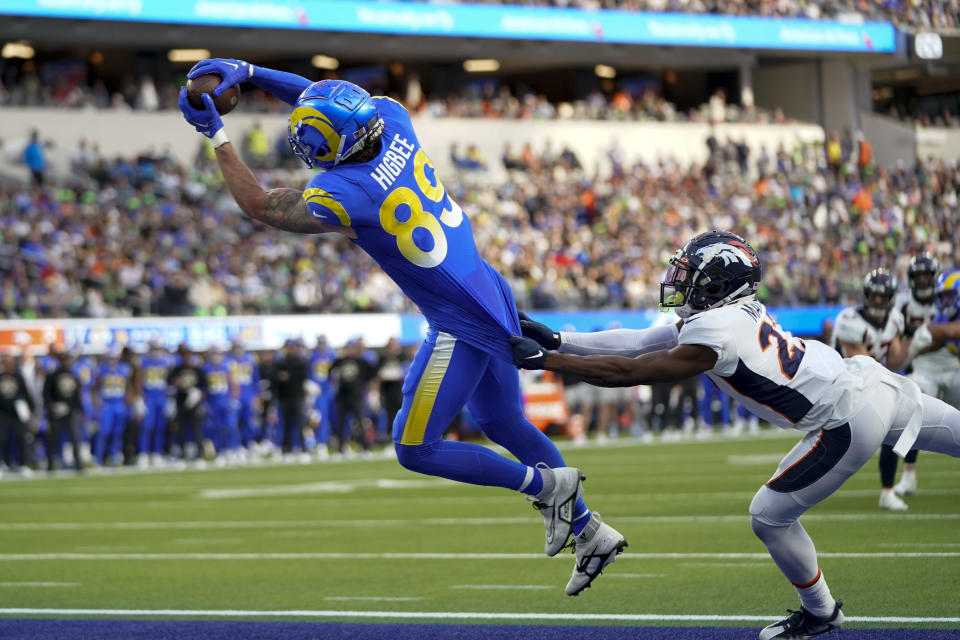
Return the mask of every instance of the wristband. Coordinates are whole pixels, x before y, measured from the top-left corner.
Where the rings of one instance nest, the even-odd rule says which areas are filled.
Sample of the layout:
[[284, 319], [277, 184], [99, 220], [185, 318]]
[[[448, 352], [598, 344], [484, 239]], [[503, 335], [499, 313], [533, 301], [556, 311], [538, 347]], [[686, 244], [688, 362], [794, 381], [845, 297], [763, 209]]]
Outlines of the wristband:
[[220, 147], [229, 142], [229, 138], [225, 132], [225, 128], [221, 127], [210, 139], [213, 148], [216, 149]]

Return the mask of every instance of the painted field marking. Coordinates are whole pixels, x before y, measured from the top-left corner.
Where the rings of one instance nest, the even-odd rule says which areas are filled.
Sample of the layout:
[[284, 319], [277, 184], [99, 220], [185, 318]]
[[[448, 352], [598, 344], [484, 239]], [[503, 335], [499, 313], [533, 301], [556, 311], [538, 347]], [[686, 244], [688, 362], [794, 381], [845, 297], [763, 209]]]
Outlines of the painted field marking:
[[181, 545], [210, 544], [238, 544], [245, 541], [240, 538], [175, 538], [170, 540], [171, 544]]
[[[0, 554], [0, 561], [99, 560], [125, 560], [134, 561], [157, 560], [385, 560], [543, 560], [543, 554], [475, 553], [238, 553], [75, 553], [56, 552], [47, 553]], [[769, 560], [767, 553], [719, 553], [703, 552], [681, 553], [664, 552], [660, 553], [632, 553], [617, 557], [627, 560], [676, 559], [722, 559]], [[911, 558], [960, 558], [960, 551], [934, 552], [819, 552], [818, 556], [828, 558], [857, 559]]]
[[[253, 521], [170, 521], [118, 522], [38, 522], [0, 523], [0, 531], [69, 531], [199, 529], [293, 529], [356, 528], [402, 526], [525, 525], [539, 520], [538, 516], [524, 517], [498, 518], [433, 518], [387, 519], [311, 520]], [[803, 521], [835, 522], [852, 521], [944, 521], [960, 520], [960, 513], [909, 514], [893, 513], [854, 513], [850, 514], [807, 514], [801, 517]], [[623, 516], [610, 518], [619, 523], [646, 524], [669, 523], [741, 523], [749, 521], [749, 514], [745, 512], [741, 515]]]
[[342, 481], [308, 483], [304, 484], [289, 484], [259, 487], [242, 487], [223, 489], [206, 489], [199, 492], [198, 497], [202, 499], [220, 499], [332, 493], [347, 493], [366, 488], [381, 489], [412, 489], [452, 487], [458, 485], [454, 481], [443, 479], [407, 479], [373, 478]]
[[74, 582], [28, 582], [0, 582], [0, 588], [37, 587], [73, 587], [80, 586], [82, 583]]
[[395, 602], [418, 601], [423, 600], [423, 597], [390, 597], [368, 596], [329, 596], [322, 599], [332, 601], [386, 601]]
[[604, 577], [625, 578], [659, 578], [666, 577], [668, 574], [660, 573], [605, 573]]
[[468, 590], [551, 590], [557, 588], [552, 585], [451, 585], [449, 589]]
[[768, 562], [764, 563], [736, 562], [685, 562], [680, 564], [681, 567], [697, 567], [702, 568], [706, 567], [723, 568], [754, 568], [771, 569], [776, 570], [776, 566]]
[[[376, 618], [399, 619], [474, 619], [539, 620], [608, 621], [677, 621], [717, 622], [728, 621], [768, 621], [777, 616], [736, 615], [628, 614], [511, 613], [475, 612], [413, 612], [306, 610], [187, 610], [165, 609], [73, 609], [0, 608], [0, 615], [117, 616], [182, 617], [301, 617], [324, 618]], [[853, 622], [898, 623], [960, 623], [960, 617], [881, 617], [849, 616], [844, 619]]]

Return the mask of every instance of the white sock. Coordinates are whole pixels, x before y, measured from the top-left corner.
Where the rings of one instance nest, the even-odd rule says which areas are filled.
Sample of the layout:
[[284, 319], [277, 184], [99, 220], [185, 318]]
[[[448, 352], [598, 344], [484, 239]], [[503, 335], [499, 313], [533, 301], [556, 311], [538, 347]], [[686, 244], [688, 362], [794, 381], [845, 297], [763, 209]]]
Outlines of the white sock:
[[902, 474], [901, 481], [913, 480], [915, 476], [915, 468], [909, 467], [905, 465], [904, 469]]
[[829, 588], [822, 573], [818, 567], [818, 575], [814, 582], [808, 586], [802, 586], [794, 585], [799, 595], [803, 608], [818, 617], [823, 618], [829, 617], [833, 613], [836, 603], [830, 592]]

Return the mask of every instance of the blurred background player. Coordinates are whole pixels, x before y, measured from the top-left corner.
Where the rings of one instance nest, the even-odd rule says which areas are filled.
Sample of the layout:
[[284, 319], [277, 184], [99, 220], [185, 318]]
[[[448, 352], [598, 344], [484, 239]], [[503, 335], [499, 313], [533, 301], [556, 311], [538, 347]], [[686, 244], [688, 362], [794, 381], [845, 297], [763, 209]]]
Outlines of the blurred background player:
[[[594, 551], [598, 545], [622, 550], [624, 537], [591, 515], [581, 497], [580, 470], [568, 469], [555, 445], [524, 417], [518, 377], [505, 340], [520, 331], [517, 311], [508, 283], [477, 252], [469, 220], [448, 194], [419, 143], [407, 109], [389, 98], [373, 98], [357, 85], [341, 80], [313, 83], [300, 76], [259, 67], [240, 60], [211, 59], [200, 62], [187, 74], [190, 79], [213, 71], [223, 79], [213, 94], [241, 82], [251, 82], [292, 106], [288, 136], [293, 153], [311, 168], [324, 169], [312, 177], [305, 191], [281, 188], [264, 191], [229, 141], [210, 94], [203, 94], [205, 109], [193, 108], [184, 87], [178, 103], [185, 119], [210, 141], [227, 185], [241, 209], [252, 218], [281, 229], [299, 233], [342, 233], [367, 252], [423, 313], [432, 327], [406, 380], [409, 389], [393, 429], [399, 463], [413, 471], [474, 484], [504, 487], [533, 496], [545, 519], [547, 556], [558, 553], [572, 532], [578, 536], [589, 526], [590, 544], [577, 544], [577, 556]], [[485, 434], [519, 458], [519, 463], [473, 443], [443, 441], [442, 434], [466, 403]], [[579, 560], [566, 592], [573, 596], [596, 578], [581, 571]]]
[[225, 358], [223, 349], [216, 344], [209, 349], [202, 367], [207, 382], [206, 391], [207, 420], [210, 427], [209, 435], [214, 447], [217, 464], [236, 461], [241, 438], [238, 431], [237, 420], [239, 392], [233, 380], [231, 368]]
[[273, 368], [275, 394], [282, 436], [280, 444], [282, 453], [290, 460], [295, 448], [299, 448], [301, 454], [306, 455], [303, 433], [305, 413], [304, 401], [306, 396], [305, 383], [307, 379], [307, 363], [301, 352], [300, 345], [294, 339], [288, 339], [284, 345], [281, 357]]
[[203, 466], [203, 434], [202, 423], [203, 403], [207, 382], [199, 357], [191, 351], [182, 343], [177, 350], [178, 364], [170, 371], [169, 383], [174, 388], [175, 412], [174, 423], [176, 430], [180, 456], [185, 461], [190, 458], [199, 466]]
[[256, 460], [255, 446], [259, 437], [259, 415], [260, 401], [259, 397], [260, 385], [260, 378], [259, 367], [253, 354], [244, 351], [242, 340], [234, 339], [231, 344], [231, 350], [227, 360], [233, 381], [238, 392], [237, 425], [242, 445], [247, 451], [247, 458]]
[[[32, 436], [29, 432], [30, 422], [34, 415], [36, 404], [28, 389], [26, 381], [19, 368], [16, 358], [10, 354], [0, 355], [0, 458], [10, 471], [20, 471], [22, 463], [24, 473], [29, 473], [34, 464]], [[16, 452], [10, 447], [11, 441], [16, 445]]]
[[143, 394], [146, 410], [141, 426], [139, 446], [140, 458], [137, 463], [141, 466], [161, 466], [166, 445], [170, 374], [175, 364], [173, 356], [166, 352], [158, 338], [150, 341], [148, 351], [141, 359], [143, 386]]
[[[929, 253], [911, 257], [907, 270], [908, 292], [899, 295], [896, 304], [904, 318], [904, 336], [911, 339], [917, 328], [934, 321], [937, 314], [934, 294], [940, 270], [939, 261]], [[936, 397], [943, 397], [938, 382], [944, 372], [950, 372], [956, 368], [956, 359], [947, 354], [935, 352], [914, 357], [906, 363], [906, 374], [917, 383], [923, 393]], [[894, 493], [904, 496], [915, 494], [917, 490], [916, 465], [918, 451], [914, 448], [904, 458], [904, 469], [901, 479], [894, 487]], [[898, 459], [891, 446], [883, 445], [880, 452], [880, 472], [882, 484], [885, 478], [895, 477]]]
[[[866, 275], [863, 282], [861, 305], [844, 309], [837, 317], [833, 334], [835, 346], [844, 358], [849, 358], [858, 355], [868, 355], [895, 372], [901, 370], [908, 358], [908, 347], [900, 340], [904, 330], [904, 318], [895, 303], [898, 282], [890, 272], [881, 268], [872, 271]], [[878, 506], [883, 510], [905, 511], [909, 507], [893, 492], [896, 464], [891, 468], [881, 455], [880, 469], [882, 487]]]
[[80, 421], [83, 411], [80, 395], [80, 383], [73, 369], [73, 357], [66, 349], [54, 354], [59, 365], [45, 377], [43, 391], [43, 402], [47, 417], [47, 471], [53, 471], [55, 467], [55, 458], [60, 457], [62, 437], [66, 436], [72, 447], [73, 456], [72, 461], [77, 471], [82, 471], [82, 456], [80, 450]]
[[355, 440], [365, 453], [369, 452], [370, 444], [364, 429], [364, 422], [369, 419], [369, 408], [367, 404], [367, 395], [370, 389], [370, 384], [376, 372], [375, 367], [368, 362], [363, 353], [361, 343], [352, 341], [344, 347], [342, 355], [330, 366], [330, 375], [336, 387], [336, 433], [338, 440], [338, 454], [343, 455], [351, 455], [350, 442]]
[[121, 463], [121, 449], [128, 416], [128, 389], [133, 373], [132, 366], [121, 360], [122, 348], [114, 344], [104, 357], [97, 370], [97, 376], [94, 386], [94, 400], [99, 410], [99, 428], [96, 434], [94, 446], [94, 458], [97, 464], [102, 467], [108, 462], [114, 465]]
[[314, 395], [310, 421], [314, 428], [314, 435], [316, 443], [316, 453], [318, 457], [323, 458], [327, 456], [332, 432], [335, 408], [334, 401], [336, 393], [330, 375], [330, 369], [332, 364], [337, 358], [335, 350], [331, 349], [325, 336], [321, 335], [317, 337], [308, 363], [309, 371], [309, 378], [317, 387]]
[[[379, 394], [383, 415], [386, 425], [386, 432], [388, 433], [402, 405], [403, 396], [402, 387], [410, 362], [405, 350], [395, 337], [391, 337], [379, 357], [376, 368], [376, 377], [379, 387]], [[378, 435], [381, 430], [378, 425]]]

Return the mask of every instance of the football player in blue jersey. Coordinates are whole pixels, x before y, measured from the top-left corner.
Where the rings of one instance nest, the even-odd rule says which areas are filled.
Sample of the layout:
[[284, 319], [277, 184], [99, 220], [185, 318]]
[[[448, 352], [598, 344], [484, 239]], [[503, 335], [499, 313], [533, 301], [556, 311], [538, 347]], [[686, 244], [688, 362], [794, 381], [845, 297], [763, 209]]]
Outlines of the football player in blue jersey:
[[95, 393], [94, 397], [99, 406], [100, 414], [100, 423], [94, 446], [94, 455], [98, 465], [103, 466], [106, 460], [118, 464], [128, 415], [128, 406], [127, 402], [128, 388], [133, 373], [132, 366], [120, 360], [120, 347], [112, 346], [97, 370], [97, 379], [94, 385]]
[[238, 397], [237, 423], [243, 447], [247, 448], [252, 455], [258, 438], [259, 429], [256, 417], [259, 411], [259, 388], [260, 380], [259, 367], [253, 355], [244, 351], [243, 344], [239, 339], [234, 339], [231, 345], [231, 350], [227, 359], [233, 380], [237, 387]]
[[[209, 94], [203, 95], [205, 109], [191, 107], [184, 88], [178, 102], [186, 120], [211, 141], [226, 183], [241, 209], [252, 218], [279, 229], [303, 234], [342, 233], [367, 252], [418, 306], [431, 327], [405, 380], [403, 405], [392, 427], [398, 462], [412, 471], [478, 485], [498, 486], [528, 494], [545, 518], [547, 556], [558, 554], [571, 534], [592, 540], [590, 546], [577, 545], [577, 565], [565, 592], [574, 596], [587, 587], [600, 572], [587, 570], [586, 553], [603, 553], [612, 557], [626, 545], [625, 538], [590, 512], [582, 499], [581, 471], [566, 466], [556, 446], [524, 417], [518, 376], [506, 338], [521, 331], [512, 292], [503, 277], [478, 255], [469, 220], [447, 193], [417, 137], [405, 107], [386, 97], [373, 97], [354, 83], [332, 80], [313, 83], [297, 75], [259, 67], [240, 60], [212, 59], [199, 62], [188, 74], [188, 79], [212, 72], [223, 77], [214, 94], [241, 82], [249, 82], [290, 104], [289, 141], [294, 154], [312, 168], [319, 169], [304, 189], [278, 188], [265, 191], [234, 149]], [[487, 437], [516, 456], [518, 462], [477, 444], [443, 440], [443, 432], [465, 404]]]
[[147, 466], [148, 462], [156, 466], [162, 465], [164, 448], [166, 444], [168, 391], [169, 387], [168, 380], [170, 372], [175, 365], [173, 357], [165, 350], [160, 340], [150, 340], [147, 354], [141, 360], [143, 375], [143, 393], [146, 410], [140, 434], [139, 450], [141, 466]]

